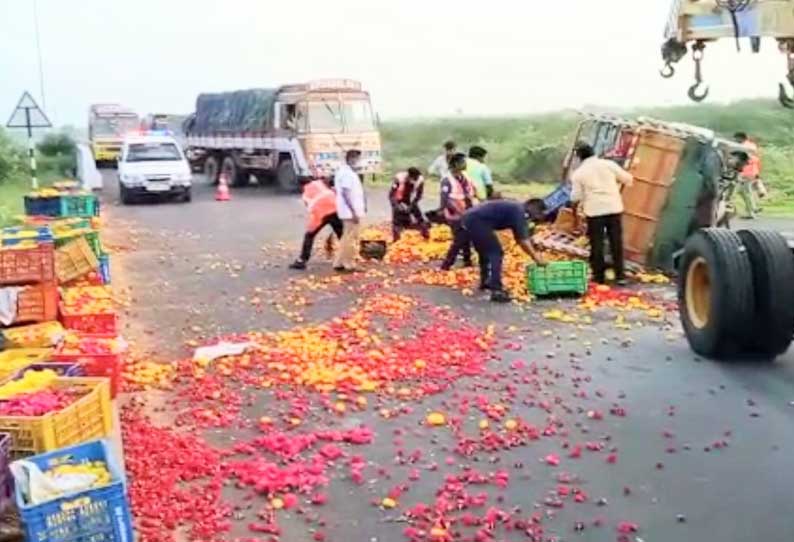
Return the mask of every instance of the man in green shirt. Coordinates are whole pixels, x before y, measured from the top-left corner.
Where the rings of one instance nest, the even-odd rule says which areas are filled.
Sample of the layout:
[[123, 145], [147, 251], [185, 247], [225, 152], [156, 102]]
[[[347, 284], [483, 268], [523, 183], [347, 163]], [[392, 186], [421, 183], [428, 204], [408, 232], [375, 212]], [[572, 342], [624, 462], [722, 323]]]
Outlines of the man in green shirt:
[[490, 168], [484, 163], [487, 155], [487, 150], [479, 146], [472, 146], [469, 151], [469, 155], [467, 161], [466, 174], [474, 185], [477, 200], [484, 201], [492, 198], [494, 192], [492, 174]]

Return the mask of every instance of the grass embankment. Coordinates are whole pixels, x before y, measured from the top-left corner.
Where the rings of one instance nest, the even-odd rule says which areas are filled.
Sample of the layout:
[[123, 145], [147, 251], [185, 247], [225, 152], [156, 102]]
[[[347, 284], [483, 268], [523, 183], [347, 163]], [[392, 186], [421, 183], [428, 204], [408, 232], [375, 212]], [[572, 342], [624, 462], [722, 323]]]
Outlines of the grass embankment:
[[[444, 140], [454, 139], [464, 151], [476, 143], [489, 150], [488, 162], [503, 193], [513, 196], [534, 196], [548, 194], [559, 180], [562, 161], [575, 136], [580, 117], [571, 111], [550, 114], [503, 118], [458, 118], [384, 123], [382, 130], [387, 174], [413, 165], [424, 170], [439, 153]], [[737, 131], [746, 132], [761, 145], [764, 178], [771, 195], [763, 202], [764, 213], [773, 216], [794, 216], [794, 114], [780, 107], [775, 101], [748, 100], [729, 105], [699, 105], [626, 111], [620, 114], [628, 118], [646, 116], [669, 121], [682, 122], [711, 129], [729, 138]]]

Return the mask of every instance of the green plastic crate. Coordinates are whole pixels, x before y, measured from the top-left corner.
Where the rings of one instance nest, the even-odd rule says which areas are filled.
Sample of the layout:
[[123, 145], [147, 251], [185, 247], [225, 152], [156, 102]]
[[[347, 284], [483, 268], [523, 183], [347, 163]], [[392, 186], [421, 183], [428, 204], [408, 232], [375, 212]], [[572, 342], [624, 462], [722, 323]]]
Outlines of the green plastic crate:
[[98, 215], [98, 205], [96, 196], [91, 194], [86, 195], [61, 195], [61, 211], [60, 216], [65, 217], [92, 217]]
[[527, 269], [527, 287], [529, 292], [536, 296], [544, 296], [554, 294], [575, 294], [582, 295], [587, 291], [589, 270], [587, 262], [582, 261], [560, 261], [551, 262], [546, 266], [529, 265]]

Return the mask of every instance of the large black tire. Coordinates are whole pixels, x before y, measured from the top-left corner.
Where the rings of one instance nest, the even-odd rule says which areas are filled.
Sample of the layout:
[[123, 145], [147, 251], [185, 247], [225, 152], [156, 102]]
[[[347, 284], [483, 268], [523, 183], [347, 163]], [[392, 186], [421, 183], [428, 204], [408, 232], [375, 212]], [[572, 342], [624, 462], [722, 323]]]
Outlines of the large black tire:
[[741, 352], [748, 341], [753, 329], [754, 305], [754, 294], [750, 260], [747, 252], [736, 233], [724, 229], [711, 228], [700, 230], [691, 236], [685, 246], [680, 268], [678, 290], [680, 316], [689, 344], [696, 353], [707, 357], [716, 358], [733, 356]]
[[232, 156], [228, 155], [223, 160], [221, 166], [221, 173], [226, 175], [231, 186], [238, 187], [248, 185], [250, 180], [250, 172], [246, 169], [239, 167]]
[[751, 230], [739, 231], [738, 235], [747, 251], [751, 263], [755, 300], [755, 309], [753, 321], [753, 334], [745, 345], [746, 352], [772, 359], [788, 351], [794, 337], [794, 262], [794, 258], [785, 238], [777, 232]]
[[299, 186], [298, 177], [295, 171], [291, 160], [283, 160], [278, 167], [276, 178], [280, 190], [286, 193], [297, 193], [299, 190]]
[[217, 184], [219, 176], [220, 170], [219, 162], [216, 156], [208, 156], [205, 160], [203, 169], [206, 177], [209, 183], [213, 185]]

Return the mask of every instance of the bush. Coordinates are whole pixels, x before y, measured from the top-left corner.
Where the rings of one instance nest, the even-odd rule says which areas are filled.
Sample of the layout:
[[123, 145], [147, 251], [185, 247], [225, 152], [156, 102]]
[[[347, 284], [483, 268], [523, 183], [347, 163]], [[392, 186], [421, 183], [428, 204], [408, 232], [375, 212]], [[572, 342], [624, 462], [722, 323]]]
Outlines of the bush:
[[56, 132], [47, 134], [38, 144], [37, 148], [41, 156], [39, 159], [39, 166], [42, 172], [50, 172], [59, 176], [71, 176], [76, 166], [76, 154], [77, 150], [75, 142], [70, 135], [64, 132]]
[[23, 171], [24, 165], [24, 153], [23, 149], [10, 139], [4, 131], [0, 128], [0, 183], [6, 182], [11, 178], [16, 176]]

